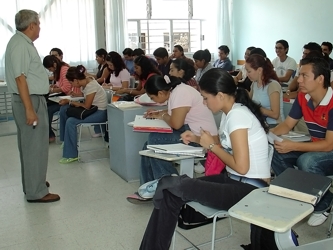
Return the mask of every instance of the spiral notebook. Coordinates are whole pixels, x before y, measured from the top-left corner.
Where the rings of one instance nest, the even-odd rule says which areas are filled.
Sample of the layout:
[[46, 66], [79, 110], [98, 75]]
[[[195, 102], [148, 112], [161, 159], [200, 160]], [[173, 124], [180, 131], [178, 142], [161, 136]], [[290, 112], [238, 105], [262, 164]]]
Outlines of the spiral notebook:
[[205, 151], [203, 147], [195, 147], [187, 145], [180, 143], [176, 144], [172, 144], [156, 145], [147, 145], [147, 148], [154, 151], [156, 153], [167, 154], [180, 155], [184, 155], [200, 157], [205, 157]]

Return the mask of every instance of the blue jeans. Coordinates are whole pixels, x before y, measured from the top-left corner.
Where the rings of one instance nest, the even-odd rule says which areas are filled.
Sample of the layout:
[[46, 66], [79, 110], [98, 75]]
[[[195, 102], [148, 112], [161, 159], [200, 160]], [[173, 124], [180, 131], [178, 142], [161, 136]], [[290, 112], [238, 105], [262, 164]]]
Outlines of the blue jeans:
[[[141, 156], [140, 179], [140, 185], [141, 185], [149, 181], [155, 180], [167, 175], [176, 174], [178, 175], [178, 172], [174, 166], [172, 162], [154, 158], [145, 156]], [[187, 130], [191, 130], [188, 125], [185, 125], [178, 130], [173, 130], [173, 133], [150, 133], [147, 141], [144, 145], [142, 150], [147, 150], [147, 145], [168, 144], [181, 143], [180, 139], [180, 135]], [[195, 146], [200, 146], [195, 143], [190, 143], [190, 145]]]
[[63, 153], [63, 158], [74, 158], [78, 157], [77, 142], [77, 125], [81, 123], [101, 123], [107, 121], [107, 114], [106, 110], [98, 110], [94, 113], [82, 120], [72, 117], [68, 117], [66, 113], [67, 109], [68, 109], [69, 105], [65, 105], [60, 108], [60, 140], [64, 142]]
[[[327, 152], [306, 152], [292, 151], [288, 153], [281, 154], [274, 150], [271, 166], [275, 174], [278, 175], [288, 168], [294, 168], [294, 166], [297, 166], [299, 170], [325, 176], [333, 175], [333, 151]], [[318, 204], [314, 208], [315, 213], [320, 213], [325, 211], [332, 206], [333, 194], [329, 191], [327, 191]]]
[[48, 111], [49, 127], [49, 138], [51, 138], [55, 137], [55, 134], [52, 129], [52, 122], [54, 113], [55, 113], [60, 110], [60, 105], [57, 103], [51, 103], [51, 104], [47, 106]]

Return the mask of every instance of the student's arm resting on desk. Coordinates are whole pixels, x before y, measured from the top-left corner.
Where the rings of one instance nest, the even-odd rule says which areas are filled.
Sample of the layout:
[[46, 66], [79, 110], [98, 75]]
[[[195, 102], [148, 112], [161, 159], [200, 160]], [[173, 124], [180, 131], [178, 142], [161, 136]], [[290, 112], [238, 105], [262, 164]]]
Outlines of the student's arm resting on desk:
[[28, 87], [26, 80], [26, 76], [22, 73], [19, 77], [15, 78], [15, 79], [18, 89], [19, 94], [25, 108], [26, 116], [26, 123], [29, 125], [33, 125], [33, 121], [37, 121], [38, 124], [38, 117], [34, 109], [32, 104]]
[[295, 119], [294, 119], [289, 116], [287, 116], [286, 119], [275, 127], [269, 130], [276, 135], [281, 135], [289, 133], [297, 123], [299, 121]]
[[327, 130], [325, 138], [322, 140], [317, 141], [313, 142], [295, 142], [288, 140], [284, 140], [281, 142], [275, 142], [274, 145], [275, 149], [280, 153], [287, 153], [292, 151], [311, 152], [329, 152], [333, 150], [333, 131], [331, 131]]
[[161, 112], [152, 114], [151, 118], [155, 118], [163, 120], [171, 127], [176, 130], [181, 128], [184, 125], [186, 116], [189, 111], [190, 111], [191, 107], [178, 107], [180, 108], [176, 108], [172, 109], [171, 113], [171, 117], [167, 112]]
[[116, 91], [116, 94], [130, 94], [135, 96], [144, 94], [146, 92], [144, 88], [143, 89], [142, 84], [140, 80], [139, 83], [137, 87], [135, 89], [131, 88], [122, 88]]
[[[211, 151], [221, 159], [227, 166], [231, 168], [235, 171], [244, 176], [248, 171], [250, 167], [249, 149], [248, 142], [248, 129], [237, 129], [230, 134], [230, 138], [232, 147], [233, 154], [229, 153], [222, 148], [217, 146], [214, 146]], [[209, 145], [215, 142], [213, 138], [207, 131], [202, 131], [200, 141], [200, 145], [209, 150]]]

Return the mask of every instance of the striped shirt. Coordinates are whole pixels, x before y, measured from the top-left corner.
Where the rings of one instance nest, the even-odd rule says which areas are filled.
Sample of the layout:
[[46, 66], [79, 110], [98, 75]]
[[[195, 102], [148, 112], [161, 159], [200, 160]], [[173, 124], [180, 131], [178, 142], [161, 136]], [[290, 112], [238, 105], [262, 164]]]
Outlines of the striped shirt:
[[333, 131], [333, 97], [332, 99], [333, 93], [331, 86], [328, 90], [326, 94], [318, 106], [314, 107], [312, 100], [310, 95], [299, 92], [297, 97], [290, 111], [289, 116], [294, 119], [299, 119], [303, 116], [306, 124], [310, 133], [312, 141], [318, 141], [324, 139], [326, 135], [327, 130]]

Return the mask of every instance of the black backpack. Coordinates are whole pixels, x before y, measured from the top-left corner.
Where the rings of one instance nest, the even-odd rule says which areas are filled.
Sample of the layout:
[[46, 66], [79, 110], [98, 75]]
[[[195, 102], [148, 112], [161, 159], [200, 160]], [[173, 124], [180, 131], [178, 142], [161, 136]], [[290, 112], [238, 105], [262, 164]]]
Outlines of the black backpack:
[[[278, 250], [277, 246], [275, 241], [274, 232], [264, 228], [251, 224], [251, 232], [250, 236], [251, 240], [251, 244], [247, 245], [241, 245], [241, 247], [245, 250]], [[291, 234], [292, 238], [295, 244], [295, 246], [299, 246], [297, 238], [298, 236], [292, 229]]]

